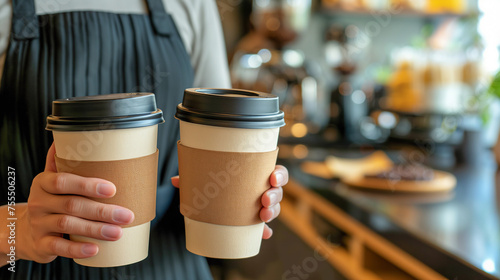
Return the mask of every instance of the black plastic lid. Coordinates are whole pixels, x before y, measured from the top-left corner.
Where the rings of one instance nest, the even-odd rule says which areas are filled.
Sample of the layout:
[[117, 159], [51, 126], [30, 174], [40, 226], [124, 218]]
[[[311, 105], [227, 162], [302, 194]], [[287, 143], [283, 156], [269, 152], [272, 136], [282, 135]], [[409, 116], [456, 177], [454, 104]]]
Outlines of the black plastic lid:
[[52, 104], [52, 115], [47, 117], [47, 130], [66, 131], [99, 130], [134, 128], [154, 125], [164, 122], [162, 111], [156, 107], [155, 95], [152, 93], [117, 93], [119, 94], [98, 95], [55, 100]]
[[285, 125], [283, 112], [279, 110], [279, 104], [278, 97], [274, 95], [255, 91], [236, 89], [209, 89], [194, 88], [185, 90], [184, 95], [183, 102], [177, 106], [176, 118], [182, 121], [206, 125], [239, 128], [250, 128], [255, 129], [280, 127]]

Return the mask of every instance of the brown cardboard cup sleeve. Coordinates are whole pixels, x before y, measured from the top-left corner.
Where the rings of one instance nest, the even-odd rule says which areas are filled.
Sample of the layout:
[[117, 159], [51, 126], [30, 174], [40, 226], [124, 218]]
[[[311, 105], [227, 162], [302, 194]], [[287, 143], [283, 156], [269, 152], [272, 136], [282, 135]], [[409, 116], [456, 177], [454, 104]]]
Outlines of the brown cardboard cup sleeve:
[[107, 161], [84, 161], [68, 160], [60, 158], [55, 155], [56, 166], [58, 172], [63, 172], [70, 173], [85, 177], [101, 178], [109, 181], [115, 184], [117, 190], [115, 196], [108, 198], [89, 198], [95, 201], [123, 206], [134, 212], [135, 218], [131, 224], [121, 226], [124, 227], [129, 227], [143, 224], [152, 220], [155, 216], [157, 177], [158, 155], [158, 150], [154, 153], [147, 156], [123, 160]]
[[262, 195], [271, 187], [269, 181], [270, 176], [274, 170], [277, 157], [278, 149], [270, 152], [246, 153], [212, 151], [187, 147], [178, 142], [179, 171], [180, 181], [180, 210], [183, 215], [193, 220], [221, 225], [230, 225], [234, 226], [263, 223], [259, 216], [259, 212], [262, 207], [261, 200]]

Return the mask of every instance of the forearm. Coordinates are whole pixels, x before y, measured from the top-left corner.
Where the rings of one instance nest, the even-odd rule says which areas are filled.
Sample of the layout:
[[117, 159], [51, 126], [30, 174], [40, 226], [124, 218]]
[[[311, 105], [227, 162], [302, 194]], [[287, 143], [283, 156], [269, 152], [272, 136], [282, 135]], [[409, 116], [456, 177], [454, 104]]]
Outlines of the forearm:
[[[10, 207], [6, 205], [0, 206], [0, 267], [8, 264], [13, 258], [17, 259], [22, 258], [22, 236], [28, 232], [23, 232], [22, 226], [23, 227], [27, 205], [26, 203], [20, 203]], [[13, 207], [15, 210], [11, 211]]]

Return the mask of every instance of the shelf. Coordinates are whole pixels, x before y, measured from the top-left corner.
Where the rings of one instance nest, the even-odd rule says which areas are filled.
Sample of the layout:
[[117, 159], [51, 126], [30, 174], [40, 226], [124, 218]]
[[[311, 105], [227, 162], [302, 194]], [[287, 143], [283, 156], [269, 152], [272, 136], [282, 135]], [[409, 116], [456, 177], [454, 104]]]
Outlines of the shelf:
[[400, 11], [388, 10], [379, 10], [357, 9], [353, 10], [336, 7], [330, 7], [327, 5], [323, 4], [321, 8], [321, 12], [327, 15], [352, 15], [366, 17], [372, 17], [377, 14], [388, 13], [392, 16], [399, 17], [431, 18], [456, 17], [464, 18], [467, 17], [478, 17], [481, 13], [472, 11], [471, 12], [463, 13], [444, 12], [438, 13], [427, 13], [419, 11], [414, 10], [406, 9]]

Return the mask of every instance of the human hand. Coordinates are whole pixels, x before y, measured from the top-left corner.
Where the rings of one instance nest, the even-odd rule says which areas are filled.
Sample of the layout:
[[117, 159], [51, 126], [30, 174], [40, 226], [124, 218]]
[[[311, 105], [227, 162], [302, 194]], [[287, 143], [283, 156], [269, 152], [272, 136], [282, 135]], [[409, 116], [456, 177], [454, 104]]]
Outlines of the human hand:
[[[273, 220], [279, 215], [280, 211], [280, 203], [283, 197], [283, 191], [282, 187], [287, 184], [289, 178], [288, 171], [285, 167], [281, 165], [277, 165], [270, 177], [270, 183], [272, 187], [268, 190], [262, 195], [261, 202], [263, 207], [260, 212], [260, 216], [261, 220], [267, 223]], [[263, 239], [269, 239], [272, 235], [273, 232], [271, 228], [266, 224], [264, 228]], [[175, 176], [171, 178], [173, 186], [179, 188], [179, 176]]]
[[[277, 165], [270, 177], [270, 183], [272, 187], [267, 191], [262, 196], [261, 200], [263, 207], [260, 212], [260, 217], [262, 221], [268, 223], [274, 219], [279, 215], [281, 209], [280, 207], [280, 203], [283, 197], [283, 191], [282, 187], [288, 183], [289, 178], [288, 171], [285, 167], [281, 165]], [[266, 224], [264, 230], [263, 239], [268, 239], [272, 236], [273, 232], [271, 228]]]
[[96, 255], [99, 247], [95, 244], [71, 241], [63, 238], [63, 234], [72, 234], [90, 237], [96, 239], [114, 241], [119, 239], [123, 233], [120, 225], [130, 224], [134, 218], [133, 212], [123, 207], [101, 203], [92, 200], [87, 197], [102, 198], [108, 198], [114, 196], [117, 188], [110, 182], [102, 179], [92, 178], [87, 178], [67, 173], [57, 173], [54, 156], [55, 148], [53, 144], [48, 152], [46, 162], [45, 171], [37, 175], [32, 183], [27, 205], [20, 221], [21, 230], [23, 242], [17, 244], [23, 244], [19, 257], [42, 263], [50, 262], [58, 256], [70, 258], [87, 258]]

